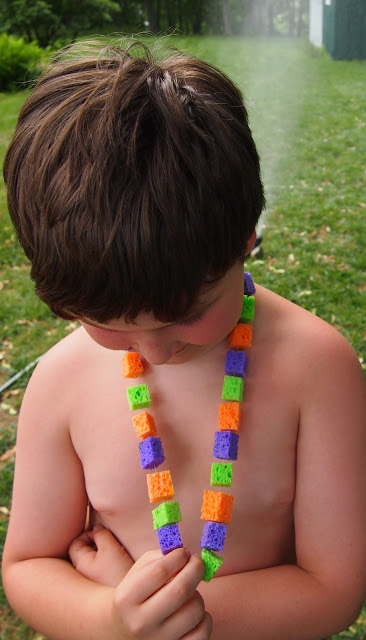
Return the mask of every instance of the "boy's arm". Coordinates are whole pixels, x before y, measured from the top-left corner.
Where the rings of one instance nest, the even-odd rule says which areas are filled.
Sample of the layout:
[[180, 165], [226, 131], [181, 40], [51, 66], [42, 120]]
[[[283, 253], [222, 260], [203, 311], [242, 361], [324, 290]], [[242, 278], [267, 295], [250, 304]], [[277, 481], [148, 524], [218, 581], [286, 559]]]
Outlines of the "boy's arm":
[[208, 584], [201, 583], [199, 589], [214, 620], [212, 640], [240, 639], [245, 640], [309, 640], [327, 636], [349, 626], [356, 618], [366, 595], [366, 463], [366, 403], [364, 378], [356, 356], [343, 338], [328, 327], [318, 341], [316, 360], [301, 363], [305, 368], [298, 442], [296, 494], [294, 509], [297, 566], [282, 566], [217, 578]]
[[74, 450], [66, 423], [64, 411], [67, 402], [63, 401], [59, 375], [54, 375], [52, 353], [39, 364], [28, 386], [19, 418], [15, 476], [11, 515], [3, 560], [3, 582], [10, 604], [28, 623], [50, 635], [51, 628], [62, 630], [61, 637], [73, 638], [72, 621], [89, 620], [91, 629], [85, 637], [98, 638], [98, 624], [104, 624], [106, 620], [98, 622], [100, 605], [107, 591], [79, 576], [67, 560], [68, 542], [83, 530], [85, 519], [87, 501], [81, 464]]
[[80, 575], [68, 561], [68, 548], [71, 542], [84, 528], [87, 502], [81, 463], [73, 447], [68, 429], [65, 411], [68, 397], [60, 398], [59, 378], [52, 369], [52, 355], [41, 362], [33, 376], [24, 399], [19, 425], [12, 510], [3, 559], [3, 583], [9, 602], [20, 616], [33, 627], [53, 640], [124, 640], [147, 637], [153, 640], [169, 640], [183, 636], [191, 631], [192, 639], [209, 638], [212, 624], [196, 588], [203, 575], [204, 565], [197, 557], [189, 557], [182, 548], [151, 563], [147, 553], [139, 560], [116, 588], [100, 585]]

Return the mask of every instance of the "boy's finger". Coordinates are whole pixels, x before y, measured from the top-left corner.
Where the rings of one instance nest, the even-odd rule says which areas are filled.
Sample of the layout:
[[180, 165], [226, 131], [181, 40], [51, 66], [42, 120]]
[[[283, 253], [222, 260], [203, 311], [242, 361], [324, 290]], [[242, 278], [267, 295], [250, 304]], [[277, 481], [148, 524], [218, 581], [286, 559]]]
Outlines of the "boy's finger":
[[118, 607], [119, 595], [124, 601], [128, 600], [132, 604], [140, 604], [144, 602], [165, 585], [176, 574], [182, 570], [189, 560], [189, 552], [184, 549], [177, 549], [164, 556], [159, 555], [159, 557], [141, 568], [139, 571], [130, 571], [117, 590], [116, 595], [116, 602]]
[[[170, 639], [178, 637], [185, 640], [192, 637], [204, 638], [202, 623], [206, 615], [204, 602], [202, 597], [196, 590], [191, 597], [187, 600], [181, 608], [176, 611], [161, 624], [161, 637]], [[191, 632], [198, 630], [196, 636], [191, 636]]]
[[78, 565], [82, 559], [91, 554], [92, 558], [95, 558], [96, 552], [91, 545], [89, 537], [84, 533], [72, 542], [69, 548], [69, 556], [72, 563], [75, 568]]
[[103, 555], [110, 556], [111, 562], [118, 560], [121, 569], [127, 573], [134, 564], [134, 562], [126, 550], [109, 530], [97, 525], [93, 530], [94, 542], [97, 548]]
[[205, 568], [201, 559], [197, 556], [193, 555], [182, 569], [175, 574], [173, 579], [162, 586], [149, 601], [145, 603], [146, 609], [148, 616], [157, 621], [162, 621], [166, 619], [176, 611], [192, 596], [203, 576]]
[[204, 617], [198, 626], [196, 627], [182, 638], [182, 640], [201, 640], [204, 638], [210, 638], [212, 631], [213, 627], [213, 623], [211, 615], [206, 611]]
[[162, 557], [161, 550], [155, 549], [144, 553], [134, 564], [131, 568], [128, 575], [131, 576], [140, 571], [157, 560], [160, 560]]

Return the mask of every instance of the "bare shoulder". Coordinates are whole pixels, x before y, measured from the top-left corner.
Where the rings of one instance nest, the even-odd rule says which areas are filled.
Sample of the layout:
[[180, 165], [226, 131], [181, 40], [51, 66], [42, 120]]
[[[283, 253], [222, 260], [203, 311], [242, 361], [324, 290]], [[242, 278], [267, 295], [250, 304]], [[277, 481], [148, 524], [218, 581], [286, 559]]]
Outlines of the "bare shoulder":
[[265, 327], [270, 327], [270, 334], [278, 348], [283, 351], [282, 355], [287, 361], [291, 361], [299, 366], [303, 375], [314, 382], [314, 377], [324, 374], [331, 375], [331, 369], [345, 375], [351, 371], [358, 377], [363, 378], [362, 370], [357, 356], [348, 341], [332, 326], [317, 316], [280, 296], [258, 285], [257, 292], [257, 302], [262, 319], [260, 323], [260, 331], [265, 331]]
[[[79, 376], [81, 371], [102, 356], [104, 350], [92, 341], [87, 335], [83, 328], [79, 327], [70, 334], [58, 342], [43, 355], [35, 370], [33, 377], [48, 380], [48, 384], [52, 384], [53, 379], [56, 377], [58, 384], [64, 385], [68, 381], [72, 384], [76, 376]], [[62, 373], [62, 379], [59, 378]]]
[[91, 341], [83, 329], [79, 328], [60, 341], [44, 354], [34, 371], [25, 393], [21, 413], [21, 419], [26, 415], [37, 411], [38, 415], [43, 412], [50, 414], [50, 410], [52, 407], [52, 419], [57, 422], [67, 423], [67, 413], [73, 410], [72, 404], [75, 388], [93, 363], [97, 366], [98, 359], [103, 356], [103, 350]]

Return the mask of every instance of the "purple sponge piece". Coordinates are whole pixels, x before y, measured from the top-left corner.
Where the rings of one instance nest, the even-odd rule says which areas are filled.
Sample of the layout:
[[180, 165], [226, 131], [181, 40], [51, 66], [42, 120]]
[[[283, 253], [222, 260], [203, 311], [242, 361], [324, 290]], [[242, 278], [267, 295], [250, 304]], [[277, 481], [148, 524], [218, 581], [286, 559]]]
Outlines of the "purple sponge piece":
[[165, 459], [161, 439], [158, 437], [148, 437], [142, 441], [139, 445], [139, 449], [141, 465], [142, 469], [152, 469], [159, 466]]
[[228, 350], [226, 354], [225, 367], [225, 374], [232, 376], [236, 376], [244, 378], [247, 375], [248, 359], [246, 352], [242, 351], [232, 350]]
[[227, 527], [227, 525], [225, 524], [208, 521], [204, 524], [204, 526], [200, 544], [200, 548], [206, 548], [212, 550], [223, 551]]
[[157, 529], [156, 530], [158, 537], [160, 547], [163, 554], [164, 555], [178, 548], [183, 547], [183, 543], [180, 535], [178, 525], [174, 523], [162, 527]]
[[238, 452], [239, 435], [237, 433], [230, 431], [215, 431], [215, 438], [213, 450], [213, 457], [221, 459], [233, 460], [237, 460]]
[[254, 295], [256, 291], [254, 283], [250, 273], [245, 271], [244, 272], [244, 294], [250, 296]]

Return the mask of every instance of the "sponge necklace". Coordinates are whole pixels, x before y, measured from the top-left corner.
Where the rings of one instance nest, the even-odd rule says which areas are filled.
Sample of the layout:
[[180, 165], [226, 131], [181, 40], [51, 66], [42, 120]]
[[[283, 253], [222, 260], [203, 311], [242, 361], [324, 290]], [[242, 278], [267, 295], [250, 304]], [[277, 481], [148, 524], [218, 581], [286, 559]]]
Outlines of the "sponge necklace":
[[[218, 422], [219, 430], [215, 432], [212, 457], [220, 461], [211, 463], [210, 487], [228, 488], [232, 485], [233, 461], [237, 460], [238, 455], [240, 411], [248, 365], [247, 348], [251, 346], [255, 287], [249, 272], [244, 272], [244, 289], [243, 304], [240, 319], [229, 335], [229, 348], [226, 354], [222, 395], [218, 410]], [[145, 411], [132, 415], [132, 420], [136, 435], [140, 438], [139, 451], [142, 469], [153, 471], [147, 474], [147, 486], [150, 503], [161, 503], [152, 511], [153, 527], [157, 534], [160, 547], [164, 555], [183, 545], [178, 525], [182, 518], [178, 501], [173, 501], [174, 491], [170, 470], [155, 471], [165, 460], [162, 443], [157, 431], [153, 416]], [[227, 527], [231, 521], [234, 496], [224, 491], [205, 490], [201, 510], [201, 519], [205, 520], [200, 545], [202, 559], [205, 565], [203, 580], [209, 582], [221, 566], [223, 559], [215, 551], [223, 551]], [[127, 387], [127, 398], [131, 412], [151, 407], [150, 391], [145, 383]], [[122, 371], [125, 378], [137, 378], [143, 374], [144, 368], [139, 353], [126, 351], [122, 359]]]

